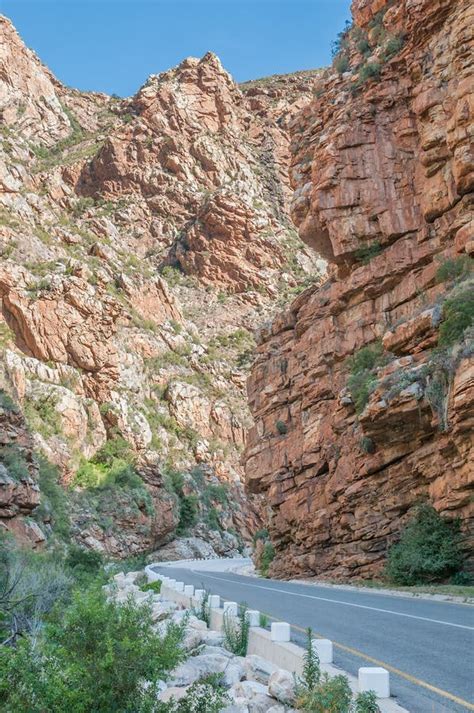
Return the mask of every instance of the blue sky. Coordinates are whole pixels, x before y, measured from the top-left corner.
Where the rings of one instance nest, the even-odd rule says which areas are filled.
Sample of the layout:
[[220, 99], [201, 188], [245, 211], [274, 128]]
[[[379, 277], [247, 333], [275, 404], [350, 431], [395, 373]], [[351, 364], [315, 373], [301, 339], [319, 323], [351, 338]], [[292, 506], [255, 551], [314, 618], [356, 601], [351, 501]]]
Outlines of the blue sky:
[[134, 93], [150, 73], [159, 73], [177, 64], [186, 56], [201, 56], [209, 50], [214, 51], [238, 82], [274, 74], [324, 66], [330, 62], [331, 44], [349, 16], [350, 0], [0, 0], [0, 11], [13, 21], [24, 40], [65, 84], [84, 90], [95, 90], [127, 96]]

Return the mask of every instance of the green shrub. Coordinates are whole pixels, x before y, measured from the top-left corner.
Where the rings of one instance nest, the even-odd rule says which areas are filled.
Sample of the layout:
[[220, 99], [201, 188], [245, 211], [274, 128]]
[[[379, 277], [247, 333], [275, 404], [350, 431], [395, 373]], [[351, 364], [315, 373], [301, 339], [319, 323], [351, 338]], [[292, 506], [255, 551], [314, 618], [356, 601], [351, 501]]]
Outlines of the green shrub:
[[352, 695], [347, 676], [339, 675], [331, 678], [325, 673], [321, 674], [319, 658], [313, 644], [312, 631], [309, 627], [307, 631], [307, 641], [302, 676], [296, 679], [295, 689], [298, 708], [309, 713], [350, 713], [352, 700]]
[[350, 68], [350, 64], [348, 56], [344, 53], [340, 53], [335, 59], [334, 62], [334, 67], [336, 71], [340, 74], [347, 72]]
[[209, 601], [209, 597], [210, 595], [208, 590], [204, 590], [204, 594], [199, 603], [199, 606], [193, 610], [193, 614], [199, 619], [207, 624], [208, 628], [210, 625], [211, 611]]
[[313, 642], [312, 630], [309, 626], [306, 631], [306, 647], [304, 655], [304, 660], [302, 676], [296, 679], [296, 692], [299, 697], [314, 691], [319, 684], [321, 678], [320, 661]]
[[229, 613], [228, 611], [224, 613], [223, 629], [224, 637], [224, 646], [235, 655], [242, 656], [246, 656], [247, 652], [250, 627], [249, 619], [247, 615], [247, 604], [240, 604], [237, 617]]
[[347, 677], [343, 675], [337, 675], [333, 677], [329, 677], [327, 673], [323, 673], [321, 677], [321, 681], [314, 691], [303, 696], [298, 702], [301, 709], [310, 713], [350, 713], [352, 701], [352, 694]]
[[453, 575], [461, 569], [463, 558], [460, 546], [460, 525], [458, 520], [451, 522], [440, 516], [430, 504], [423, 504], [417, 510], [415, 515], [402, 532], [399, 542], [391, 546], [388, 552], [386, 571], [387, 576], [393, 583], [401, 585], [411, 585], [440, 582]]
[[365, 436], [363, 436], [360, 440], [360, 444], [361, 450], [368, 454], [371, 454], [375, 452], [375, 445], [373, 439], [369, 437]]
[[33, 400], [26, 401], [24, 407], [24, 415], [29, 427], [33, 430], [38, 432], [46, 438], [61, 434], [61, 427], [60, 416], [56, 410], [57, 400], [55, 394], [50, 394], [37, 397]]
[[442, 320], [439, 329], [439, 337], [438, 342], [439, 346], [444, 347], [452, 346], [463, 338], [464, 332], [474, 324], [474, 285], [468, 285], [444, 302], [442, 312]]
[[97, 574], [105, 564], [101, 553], [94, 550], [87, 549], [74, 544], [69, 547], [65, 562], [65, 564], [77, 573]]
[[[0, 536], [0, 643], [14, 645], [22, 637], [40, 630], [44, 617], [48, 616], [56, 605], [64, 604], [69, 594], [72, 582], [55, 552], [36, 553], [20, 547], [14, 541]], [[0, 644], [0, 653], [6, 647]], [[0, 666], [0, 692], [2, 675]], [[2, 710], [2, 700], [0, 695], [0, 710]]]
[[259, 626], [264, 629], [268, 628], [269, 624], [269, 616], [264, 613], [260, 612], [259, 615]]
[[1, 409], [7, 412], [11, 412], [16, 413], [19, 411], [18, 407], [13, 400], [6, 391], [0, 389], [0, 409]]
[[392, 35], [384, 45], [381, 52], [381, 57], [382, 61], [388, 61], [398, 54], [404, 44], [404, 39], [402, 35]]
[[24, 451], [15, 444], [10, 444], [0, 448], [0, 463], [2, 463], [8, 472], [10, 477], [18, 481], [28, 479], [30, 476], [28, 464], [25, 457]]
[[375, 241], [369, 245], [367, 245], [357, 249], [354, 253], [354, 255], [357, 261], [365, 265], [367, 265], [372, 259], [380, 254], [383, 250], [383, 249], [379, 242]]
[[198, 505], [198, 500], [197, 496], [193, 494], [189, 495], [183, 495], [180, 498], [180, 503], [179, 510], [180, 514], [179, 523], [176, 531], [179, 534], [184, 534], [193, 526], [197, 523], [199, 510]]
[[385, 359], [381, 341], [374, 344], [362, 348], [352, 357], [348, 361], [351, 372], [347, 382], [357, 413], [362, 413], [377, 382], [376, 375], [376, 369], [384, 363]]
[[282, 421], [278, 420], [275, 425], [277, 430], [280, 435], [284, 435], [288, 433], [288, 428], [286, 424]]
[[[107, 600], [103, 591], [98, 587], [75, 595], [70, 606], [58, 613], [57, 619], [45, 627], [43, 636], [34, 649], [30, 641], [25, 639], [17, 648], [0, 647], [0, 705], [6, 713], [62, 713], [65, 709], [77, 713], [121, 711], [125, 713], [152, 711], [156, 703], [158, 681], [166, 677], [169, 671], [184, 659], [182, 645], [184, 627], [170, 624], [164, 636], [154, 633], [150, 607], [138, 606], [129, 600], [123, 604]], [[146, 679], [148, 686], [142, 686]]]
[[50, 517], [53, 531], [63, 539], [69, 539], [70, 533], [70, 522], [69, 515], [68, 500], [65, 492], [59, 481], [60, 477], [58, 468], [41, 455], [38, 458], [38, 482], [41, 494], [41, 500], [40, 504], [34, 513], [34, 518], [40, 521]]
[[363, 65], [362, 66], [359, 71], [358, 82], [360, 84], [364, 83], [369, 80], [378, 80], [380, 77], [381, 65], [377, 60], [372, 62], [368, 62]]
[[209, 527], [213, 530], [220, 530], [221, 526], [220, 522], [216, 508], [212, 507], [207, 510], [206, 520]]
[[357, 49], [362, 55], [366, 56], [370, 55], [372, 50], [371, 49], [367, 36], [360, 38], [356, 44]]
[[148, 582], [146, 583], [141, 585], [140, 588], [143, 591], [151, 591], [157, 594], [161, 592], [162, 582], [161, 580], [154, 580], [156, 581]]
[[275, 556], [275, 552], [272, 542], [266, 542], [264, 546], [262, 554], [260, 560], [260, 572], [265, 578], [268, 574], [269, 568]]
[[468, 276], [474, 269], [474, 260], [468, 256], [458, 256], [453, 258], [449, 258], [443, 261], [439, 266], [436, 272], [436, 282], [439, 283], [458, 280], [460, 278]]
[[377, 697], [375, 691], [366, 691], [357, 695], [355, 702], [354, 709], [354, 713], [380, 713], [380, 709], [377, 703]]
[[254, 543], [255, 543], [259, 540], [268, 540], [269, 536], [269, 531], [266, 529], [260, 529], [254, 534], [253, 539]]

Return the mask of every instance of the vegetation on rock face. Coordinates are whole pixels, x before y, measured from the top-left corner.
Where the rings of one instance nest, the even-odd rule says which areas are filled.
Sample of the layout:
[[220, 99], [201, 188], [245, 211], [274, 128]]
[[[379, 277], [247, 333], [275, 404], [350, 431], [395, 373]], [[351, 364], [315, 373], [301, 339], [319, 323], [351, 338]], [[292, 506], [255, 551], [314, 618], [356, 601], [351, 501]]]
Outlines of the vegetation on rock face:
[[350, 374], [347, 383], [357, 413], [361, 413], [364, 409], [375, 386], [377, 381], [376, 376], [376, 369], [384, 363], [385, 359], [381, 342], [376, 343], [362, 348], [352, 357], [348, 361], [350, 369]]
[[400, 540], [389, 549], [385, 575], [395, 584], [406, 585], [414, 585], [444, 581], [461, 570], [463, 559], [460, 543], [460, 524], [458, 520], [451, 522], [439, 515], [431, 505], [423, 504], [418, 509], [414, 516], [401, 534]]
[[438, 344], [442, 347], [449, 347], [460, 341], [467, 329], [474, 325], [474, 284], [467, 284], [456, 291], [443, 303], [441, 323], [439, 329], [439, 337]]

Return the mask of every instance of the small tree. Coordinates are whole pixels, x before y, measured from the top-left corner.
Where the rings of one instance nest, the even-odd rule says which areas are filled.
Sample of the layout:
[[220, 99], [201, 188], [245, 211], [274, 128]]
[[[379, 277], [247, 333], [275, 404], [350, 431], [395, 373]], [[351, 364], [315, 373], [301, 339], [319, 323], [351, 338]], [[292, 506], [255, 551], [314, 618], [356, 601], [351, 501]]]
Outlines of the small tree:
[[463, 562], [462, 552], [460, 546], [460, 520], [450, 521], [440, 516], [430, 504], [423, 504], [417, 510], [414, 516], [402, 532], [399, 542], [395, 544], [389, 549], [386, 573], [389, 579], [396, 584], [405, 585], [412, 585], [442, 581], [460, 570]]

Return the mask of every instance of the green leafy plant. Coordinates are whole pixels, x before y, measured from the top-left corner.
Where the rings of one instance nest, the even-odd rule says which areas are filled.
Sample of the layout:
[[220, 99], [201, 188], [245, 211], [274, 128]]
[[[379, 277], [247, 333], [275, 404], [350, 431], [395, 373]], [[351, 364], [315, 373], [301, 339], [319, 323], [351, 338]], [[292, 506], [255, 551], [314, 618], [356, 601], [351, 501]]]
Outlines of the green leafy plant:
[[378, 61], [366, 62], [359, 70], [358, 82], [359, 86], [369, 80], [377, 80], [380, 78], [381, 66]]
[[321, 679], [320, 660], [314, 645], [312, 630], [309, 626], [306, 631], [306, 647], [305, 649], [302, 676], [296, 679], [296, 688], [298, 697], [314, 691], [319, 684]]
[[382, 48], [381, 53], [381, 57], [382, 61], [388, 61], [398, 54], [402, 48], [404, 44], [404, 39], [403, 35], [391, 35], [388, 39]]
[[139, 586], [142, 591], [150, 591], [158, 594], [161, 592], [162, 582], [161, 580], [154, 580], [156, 581], [147, 582]]
[[439, 329], [439, 337], [438, 342], [439, 346], [444, 347], [452, 346], [461, 340], [466, 330], [474, 325], [474, 285], [468, 285], [456, 292], [443, 303], [442, 314], [442, 320]]
[[350, 713], [352, 700], [352, 694], [347, 677], [341, 675], [331, 678], [325, 673], [321, 673], [319, 658], [314, 646], [311, 628], [307, 628], [307, 639], [302, 676], [295, 679], [295, 690], [298, 708], [309, 713]]
[[64, 489], [60, 483], [60, 474], [57, 466], [52, 465], [44, 456], [38, 455], [38, 482], [41, 494], [41, 499], [40, 504], [34, 512], [34, 516], [37, 521], [41, 522], [47, 519], [49, 520], [54, 533], [64, 540], [69, 540], [70, 534], [70, 524], [68, 499]]
[[376, 369], [384, 363], [385, 359], [381, 342], [376, 343], [362, 348], [352, 357], [348, 361], [351, 372], [347, 382], [357, 413], [362, 413], [377, 382], [376, 373]]
[[340, 74], [342, 74], [346, 72], [350, 69], [350, 65], [349, 58], [346, 53], [341, 53], [334, 59], [334, 67], [336, 71]]
[[379, 242], [375, 241], [375, 242], [357, 249], [354, 254], [358, 262], [367, 265], [372, 259], [380, 254], [383, 250], [383, 249]]
[[438, 283], [454, 281], [467, 276], [474, 270], [474, 260], [466, 255], [447, 259], [442, 262], [437, 269], [435, 278]]
[[210, 596], [209, 591], [205, 588], [204, 593], [201, 599], [198, 607], [193, 610], [194, 615], [199, 619], [205, 622], [209, 628], [210, 624], [211, 612], [210, 608], [209, 597]]
[[227, 610], [224, 614], [223, 628], [224, 638], [224, 646], [235, 655], [242, 656], [246, 656], [247, 652], [250, 627], [249, 620], [247, 614], [247, 605], [244, 603], [239, 606], [237, 618]]
[[96, 575], [104, 565], [104, 559], [100, 552], [88, 549], [74, 544], [69, 546], [69, 547], [65, 562], [66, 566], [70, 567], [76, 575], [81, 574]]
[[444, 518], [429, 504], [422, 504], [418, 509], [401, 534], [399, 542], [390, 547], [386, 566], [386, 574], [389, 580], [396, 584], [405, 585], [412, 585], [444, 581], [462, 569], [463, 557], [460, 545], [460, 524], [458, 520], [450, 521]]
[[262, 628], [267, 629], [269, 625], [269, 616], [264, 613], [260, 612], [259, 615], [259, 626]]
[[357, 695], [354, 706], [354, 713], [380, 713], [380, 709], [377, 703], [377, 699], [376, 695], [374, 691], [366, 691]]
[[11, 478], [17, 481], [28, 479], [30, 475], [28, 464], [24, 451], [20, 447], [15, 444], [9, 444], [0, 448], [0, 463], [3, 464]]
[[1, 409], [7, 412], [11, 412], [15, 413], [18, 412], [18, 407], [13, 400], [5, 391], [0, 389], [0, 409]]
[[[57, 713], [70, 709], [76, 713], [122, 711], [129, 713], [151, 711], [156, 703], [158, 681], [166, 677], [169, 671], [184, 659], [182, 644], [184, 629], [181, 625], [169, 624], [165, 634], [161, 636], [154, 632], [150, 606], [137, 606], [131, 599], [122, 604], [107, 599], [101, 587], [94, 587], [84, 592], [76, 593], [70, 605], [45, 627], [43, 636], [34, 649], [32, 640], [25, 640], [18, 648], [0, 647], [0, 706], [8, 713], [27, 713], [45, 711]], [[148, 687], [142, 686], [145, 679]]]
[[288, 433], [288, 428], [284, 421], [278, 420], [275, 425], [277, 430], [280, 435], [284, 435]]
[[275, 552], [273, 544], [270, 542], [266, 542], [263, 550], [260, 562], [260, 571], [263, 576], [267, 576], [268, 574], [269, 568], [275, 556]]

